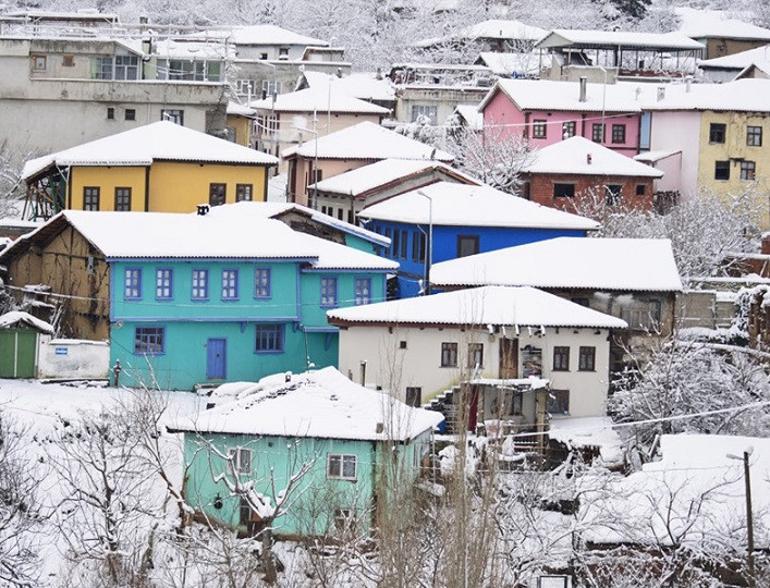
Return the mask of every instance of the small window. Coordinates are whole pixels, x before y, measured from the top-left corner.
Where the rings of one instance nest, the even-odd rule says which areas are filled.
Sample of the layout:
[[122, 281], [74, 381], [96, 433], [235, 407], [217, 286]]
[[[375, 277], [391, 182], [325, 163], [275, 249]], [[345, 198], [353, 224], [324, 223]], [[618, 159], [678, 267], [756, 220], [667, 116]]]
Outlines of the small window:
[[138, 327], [135, 329], [134, 354], [162, 354], [164, 350], [165, 329], [160, 327]]
[[754, 181], [756, 173], [756, 163], [752, 161], [745, 160], [740, 162], [740, 179], [744, 181]]
[[353, 509], [347, 508], [335, 508], [333, 519], [335, 531], [342, 532], [355, 526], [355, 514]]
[[124, 115], [125, 120], [128, 121], [135, 121], [136, 119], [136, 113], [135, 109], [126, 109]]
[[599, 143], [604, 142], [604, 125], [601, 123], [594, 123], [592, 126], [592, 141]]
[[458, 353], [458, 344], [451, 342], [442, 342], [441, 347], [441, 367], [457, 367], [458, 363], [457, 359]]
[[289, 48], [287, 47], [280, 47], [279, 50], [279, 58], [288, 58], [289, 54]]
[[161, 120], [169, 121], [184, 127], [184, 110], [178, 109], [161, 109]]
[[562, 198], [566, 197], [570, 198], [574, 197], [575, 193], [575, 184], [559, 183], [555, 183], [553, 188], [553, 192], [554, 198]]
[[626, 124], [612, 124], [612, 144], [624, 144], [626, 141]]
[[322, 307], [337, 307], [337, 279], [333, 277], [321, 277], [321, 300], [320, 302]]
[[457, 237], [457, 257], [463, 257], [473, 255], [479, 253], [479, 236], [469, 236], [461, 235]]
[[353, 455], [333, 454], [329, 454], [327, 460], [327, 478], [332, 479], [339, 479], [355, 481], [357, 478], [357, 456]]
[[161, 300], [170, 300], [172, 297], [172, 270], [166, 268], [156, 269], [156, 299]]
[[217, 206], [225, 204], [226, 200], [226, 184], [222, 183], [211, 183], [209, 193], [209, 204], [212, 206]]
[[252, 453], [250, 449], [242, 448], [231, 448], [228, 452], [228, 458], [231, 460], [233, 469], [237, 473], [251, 473], [252, 463]]
[[726, 139], [726, 125], [719, 123], [711, 123], [709, 130], [709, 142], [715, 144], [724, 144]]
[[570, 346], [555, 346], [553, 352], [553, 371], [569, 371], [570, 357]]
[[547, 136], [547, 124], [545, 120], [534, 120], [532, 127], [532, 134], [533, 138], [541, 139], [545, 139]]
[[715, 164], [714, 180], [730, 180], [730, 161], [716, 161]]
[[548, 412], [553, 415], [569, 415], [569, 390], [554, 390], [552, 389], [549, 394], [548, 403]]
[[399, 240], [400, 238], [400, 230], [394, 230], [393, 235], [391, 241], [391, 247], [390, 252], [392, 257], [397, 257], [399, 253], [400, 249], [400, 244]]
[[574, 121], [563, 122], [562, 129], [562, 138], [565, 139], [575, 136], [576, 132], [576, 122]]
[[268, 58], [268, 53], [263, 53], [265, 52], [261, 53], [260, 54], [260, 60], [267, 60]]
[[75, 63], [74, 62], [74, 55], [69, 54], [65, 54], [62, 58], [62, 66], [65, 67], [74, 67]]
[[115, 194], [114, 211], [131, 211], [131, 199], [132, 189], [129, 187], [115, 187]]
[[98, 211], [100, 208], [100, 187], [84, 187], [84, 196], [83, 209], [89, 211]]
[[107, 119], [110, 120], [114, 120], [115, 118], [115, 108], [113, 107], [108, 107], [107, 110]]
[[417, 407], [421, 406], [422, 402], [422, 391], [421, 387], [406, 387], [405, 402], [408, 406]]
[[32, 63], [33, 71], [39, 72], [47, 70], [47, 57], [43, 55], [36, 55], [32, 57]]
[[222, 283], [221, 296], [222, 300], [238, 300], [238, 270], [232, 269], [226, 269], [222, 271]]
[[762, 126], [747, 126], [747, 140], [746, 144], [749, 146], [762, 146]]
[[268, 268], [257, 268], [255, 271], [255, 298], [271, 298], [271, 270]]
[[436, 105], [412, 105], [411, 116], [411, 122], [416, 122], [419, 120], [423, 120], [427, 122], [427, 124], [434, 125], [438, 125], [438, 114]]
[[468, 343], [468, 358], [467, 367], [471, 369], [482, 368], [484, 359], [484, 347], [483, 343]]
[[593, 346], [579, 346], [579, 365], [578, 367], [579, 371], [595, 371], [595, 362], [596, 348]]
[[637, 184], [635, 188], [635, 192], [636, 196], [645, 196], [646, 194], [646, 185], [644, 184]]
[[257, 353], [278, 352], [283, 351], [283, 336], [284, 330], [282, 324], [257, 324], [256, 329], [256, 337], [255, 350]]
[[400, 253], [400, 257], [406, 259], [408, 250], [408, 231], [400, 231], [401, 234], [400, 241], [401, 248]]
[[192, 300], [204, 300], [208, 299], [208, 270], [204, 269], [194, 269], [192, 272]]
[[399, 349], [407, 349], [407, 341], [403, 340], [400, 340], [399, 343]]
[[124, 273], [124, 299], [132, 299], [136, 300], [141, 298], [141, 269], [135, 268], [127, 268]]
[[355, 305], [365, 305], [371, 303], [371, 279], [367, 278], [355, 278]]
[[236, 202], [247, 201], [253, 201], [253, 184], [236, 184]]
[[611, 184], [604, 186], [605, 190], [606, 204], [609, 206], [616, 206], [620, 204], [621, 198], [622, 189], [622, 185]]

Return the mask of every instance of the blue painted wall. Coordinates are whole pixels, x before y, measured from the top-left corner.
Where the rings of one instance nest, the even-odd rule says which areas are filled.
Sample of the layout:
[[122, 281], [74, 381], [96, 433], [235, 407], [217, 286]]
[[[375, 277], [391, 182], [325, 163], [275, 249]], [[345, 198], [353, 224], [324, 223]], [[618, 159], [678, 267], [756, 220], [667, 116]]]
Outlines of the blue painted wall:
[[[458, 237], [463, 236], [478, 237], [478, 253], [565, 236], [576, 237], [586, 237], [586, 231], [562, 229], [441, 226], [433, 225], [433, 249], [432, 262], [436, 263], [457, 258]], [[425, 265], [424, 258], [420, 259], [419, 249], [420, 237], [423, 231], [427, 234], [429, 228], [425, 225], [418, 225], [380, 221], [371, 221], [366, 228], [392, 238], [392, 246], [383, 255], [400, 263], [398, 277], [400, 298], [419, 295], [419, 282], [424, 276]], [[397, 230], [400, 237], [393, 238]], [[406, 247], [402, 244], [406, 235]], [[419, 246], [415, 251], [415, 240]], [[428, 238], [423, 238], [426, 243]]]

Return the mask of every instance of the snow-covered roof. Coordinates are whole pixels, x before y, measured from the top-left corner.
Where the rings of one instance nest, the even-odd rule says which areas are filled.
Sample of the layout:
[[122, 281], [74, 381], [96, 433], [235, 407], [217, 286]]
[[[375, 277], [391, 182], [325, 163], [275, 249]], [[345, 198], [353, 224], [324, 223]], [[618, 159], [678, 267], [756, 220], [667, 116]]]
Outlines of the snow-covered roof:
[[384, 236], [302, 205], [291, 202], [241, 202], [219, 206], [211, 208], [209, 215], [222, 219], [226, 218], [249, 217], [257, 219], [264, 219], [275, 218], [286, 212], [293, 211], [306, 216], [317, 222], [382, 246], [390, 246], [390, 239]]
[[50, 233], [50, 226], [65, 219], [108, 259], [186, 258], [211, 259], [281, 259], [306, 261], [315, 269], [363, 269], [375, 271], [392, 271], [398, 267], [397, 263], [357, 249], [293, 230], [281, 221], [261, 218], [253, 214], [211, 214], [203, 216], [186, 213], [160, 213], [100, 212], [67, 210], [58, 214], [37, 230], [21, 237], [0, 254], [4, 257], [34, 241], [38, 235]]
[[706, 60], [702, 60], [698, 62], [699, 67], [703, 69], [726, 69], [740, 71], [752, 65], [770, 66], [770, 44], [760, 47], [716, 58]]
[[655, 150], [643, 152], [633, 157], [634, 160], [646, 163], [654, 163], [682, 153], [681, 150]]
[[461, 104], [455, 107], [455, 111], [466, 123], [469, 129], [477, 131], [483, 130], [483, 114], [479, 112], [477, 104]]
[[594, 230], [600, 226], [596, 221], [532, 202], [522, 198], [502, 192], [486, 185], [473, 185], [441, 181], [387, 199], [365, 208], [358, 214], [364, 218], [413, 224], [427, 224], [431, 215], [431, 202], [420, 193], [432, 198], [432, 221], [435, 226], [470, 226], [567, 229], [582, 230]]
[[305, 157], [360, 160], [378, 160], [392, 158], [402, 159], [433, 160], [451, 162], [455, 159], [453, 155], [395, 132], [369, 121], [365, 121], [282, 151], [282, 157], [289, 157], [296, 154]]
[[767, 533], [770, 505], [770, 438], [707, 434], [662, 435], [660, 440], [661, 460], [644, 464], [641, 471], [611, 479], [609, 486], [600, 491], [586, 493], [580, 517], [589, 524], [583, 538], [590, 542], [606, 544], [624, 543], [670, 545], [672, 536], [682, 540], [686, 547], [696, 547], [707, 537], [745, 545], [745, 486], [742, 457], [743, 452], [750, 449], [751, 486], [755, 521], [757, 549], [770, 547], [770, 537]]
[[279, 163], [276, 157], [167, 121], [159, 121], [89, 142], [26, 162], [21, 177], [27, 179], [52, 165], [60, 167], [79, 166], [150, 166], [155, 160], [234, 163], [258, 165], [273, 165]]
[[10, 311], [0, 316], [0, 329], [9, 329], [20, 325], [31, 327], [37, 331], [49, 334], [53, 334], [54, 330], [51, 324], [35, 317], [27, 312], [19, 311]]
[[541, 28], [535, 26], [529, 25], [517, 20], [512, 20], [490, 19], [467, 27], [461, 30], [459, 37], [474, 39], [481, 38], [536, 41], [544, 37], [547, 31]]
[[542, 38], [536, 45], [542, 48], [567, 48], [572, 47], [595, 48], [627, 48], [669, 51], [701, 50], [705, 47], [700, 43], [679, 32], [660, 33], [620, 31], [581, 30], [573, 29], [555, 29]]
[[237, 102], [230, 101], [227, 106], [226, 113], [227, 115], [231, 115], [248, 117], [252, 117], [257, 113], [254, 109], [247, 106], [236, 103]]
[[390, 102], [395, 100], [395, 90], [389, 78], [370, 72], [357, 72], [341, 77], [320, 72], [305, 71], [303, 75], [309, 87], [313, 88], [319, 86], [326, 89], [330, 82], [334, 89], [359, 99], [371, 101]]
[[680, 27], [679, 32], [694, 39], [717, 38], [761, 40], [770, 41], [770, 30], [747, 22], [731, 18], [723, 11], [715, 10], [701, 10], [683, 7], [676, 7], [675, 11], [680, 20]]
[[464, 183], [478, 185], [480, 182], [440, 161], [422, 160], [385, 159], [327, 178], [316, 184], [319, 191], [357, 197], [362, 196], [375, 189], [400, 182], [408, 178], [429, 170], [441, 170]]
[[241, 26], [218, 30], [208, 30], [188, 35], [186, 37], [199, 38], [227, 38], [236, 45], [255, 46], [289, 45], [310, 46], [329, 46], [328, 42], [315, 38], [300, 34], [272, 24], [258, 24], [254, 25]]
[[511, 77], [513, 73], [529, 75], [534, 75], [539, 73], [540, 69], [539, 55], [533, 52], [527, 53], [510, 53], [488, 52], [481, 52], [477, 61], [489, 68], [495, 75]]
[[666, 239], [635, 239], [560, 237], [543, 241], [488, 252], [438, 263], [431, 267], [431, 281], [435, 286], [522, 285], [544, 288], [606, 290], [613, 291], [646, 291], [677, 292], [683, 290], [670, 242]]
[[640, 112], [641, 108], [631, 84], [611, 84], [587, 83], [585, 102], [580, 100], [580, 84], [576, 81], [527, 80], [500, 79], [484, 98], [479, 107], [481, 111], [498, 91], [504, 92], [521, 110], [536, 110], [590, 112], [624, 112], [633, 113]]
[[575, 136], [552, 144], [532, 152], [531, 161], [523, 166], [522, 172], [540, 174], [569, 174], [607, 176], [651, 177], [658, 178], [663, 176], [663, 172], [580, 136]]
[[466, 289], [424, 296], [389, 301], [362, 306], [326, 311], [330, 322], [342, 324], [361, 323], [501, 326], [540, 327], [627, 328], [626, 322], [546, 292], [528, 287], [485, 286], [478, 288]]
[[223, 41], [197, 42], [183, 41], [178, 41], [170, 39], [163, 39], [158, 41], [153, 47], [153, 54], [160, 58], [164, 58], [188, 60], [199, 60], [220, 61], [230, 57], [234, 57], [234, 49]]
[[719, 84], [715, 83], [682, 84], [665, 84], [664, 89], [664, 96], [658, 99], [656, 85], [624, 83], [616, 85], [629, 86], [636, 86], [640, 88], [640, 100], [644, 110], [703, 110], [741, 112], [770, 112], [770, 80], [764, 79], [747, 78]]
[[332, 366], [323, 369], [294, 375], [287, 381], [284, 373], [266, 377], [255, 383], [244, 382], [226, 385], [229, 393], [235, 392], [235, 399], [198, 414], [194, 419], [188, 417], [177, 420], [170, 429], [204, 433], [217, 433], [374, 441], [408, 441], [425, 432], [433, 430], [444, 418], [437, 412], [408, 406], [389, 394], [369, 389], [351, 381]]
[[253, 101], [249, 104], [252, 108], [263, 110], [271, 110], [279, 112], [320, 112], [371, 114], [378, 114], [383, 116], [389, 114], [390, 110], [352, 96], [338, 89], [336, 85], [327, 86], [324, 88], [315, 86], [298, 91], [281, 94], [275, 96]]

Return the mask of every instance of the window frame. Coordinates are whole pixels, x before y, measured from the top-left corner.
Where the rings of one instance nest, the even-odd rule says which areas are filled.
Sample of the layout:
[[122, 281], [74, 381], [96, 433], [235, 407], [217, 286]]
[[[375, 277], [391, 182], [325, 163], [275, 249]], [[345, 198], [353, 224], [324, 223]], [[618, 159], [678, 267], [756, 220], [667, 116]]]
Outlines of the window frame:
[[647, 195], [646, 184], [636, 184], [635, 189], [635, 196], [639, 197], [643, 197]]
[[605, 197], [605, 201], [606, 205], [611, 206], [616, 206], [620, 205], [622, 198], [623, 184], [605, 184], [604, 187]]
[[[405, 386], [405, 393], [404, 402], [407, 406], [418, 407], [422, 406], [422, 387], [418, 386]], [[414, 402], [416, 396], [417, 403]]]
[[410, 122], [415, 123], [419, 117], [424, 116], [428, 119], [430, 125], [435, 126], [438, 124], [438, 109], [437, 105], [427, 104], [413, 104], [410, 111], [411, 118]]
[[[164, 355], [166, 351], [165, 342], [165, 327], [159, 327], [137, 326], [134, 330], [134, 355], [142, 356], [147, 355], [155, 356], [158, 355]], [[139, 337], [139, 331], [156, 331], [156, 333], [148, 333], [144, 336], [149, 337], [155, 336], [159, 338], [159, 350], [148, 351], [148, 350], [141, 351], [138, 349]], [[149, 345], [149, 341], [145, 341], [145, 345]]]
[[107, 120], [115, 120], [115, 107], [107, 107], [107, 114], [106, 116]]
[[[605, 143], [606, 131], [606, 124], [602, 123], [592, 123], [592, 133], [591, 131], [592, 142], [598, 143], [602, 144]], [[598, 134], [597, 131], [601, 131], [601, 137], [597, 139]]]
[[[191, 300], [196, 301], [209, 301], [209, 270], [202, 268], [193, 268], [191, 274]], [[202, 289], [205, 294], [202, 296], [196, 296], [196, 290], [200, 291]], [[200, 276], [201, 274], [204, 278], [203, 286], [200, 285]], [[196, 287], [196, 274], [200, 274], [198, 278], [199, 283]]]
[[[478, 342], [470, 342], [467, 346], [467, 363], [466, 367], [470, 369], [484, 368], [484, 343]], [[478, 365], [476, 364], [475, 360], [478, 356], [479, 360]]]
[[[354, 305], [357, 306], [371, 304], [372, 300], [372, 278], [365, 276], [354, 277]], [[366, 295], [361, 294], [359, 286], [365, 284]]]
[[724, 123], [713, 123], [713, 122], [709, 124], [709, 144], [726, 144], [727, 125]]
[[[227, 203], [227, 184], [220, 182], [209, 182], [209, 206], [218, 206], [223, 205]], [[221, 202], [214, 202], [215, 190], [221, 189]]]
[[[272, 354], [283, 353], [285, 350], [285, 325], [282, 323], [256, 323], [255, 327], [254, 354]], [[270, 342], [270, 337], [272, 337], [273, 345], [262, 346], [263, 343]]]
[[[458, 234], [456, 240], [456, 256], [457, 258], [470, 256], [478, 254], [480, 251], [480, 240], [479, 235], [468, 235]], [[462, 242], [471, 242], [473, 245], [473, 253], [462, 254]]]
[[[135, 301], [142, 299], [142, 268], [138, 267], [124, 267], [123, 286], [123, 300]], [[136, 275], [136, 285], [132, 287], [132, 292], [134, 291], [138, 294], [134, 295], [128, 293], [129, 287], [129, 273]]]
[[747, 125], [746, 140], [746, 145], [752, 147], [761, 147], [763, 144], [763, 127], [759, 125]]
[[[326, 476], [327, 479], [349, 481], [357, 481], [358, 466], [357, 461], [357, 455], [353, 454], [337, 453], [327, 453]], [[345, 463], [346, 461], [350, 462], [352, 459], [354, 474], [345, 476]], [[339, 473], [332, 473], [332, 460], [338, 460], [339, 468]]]
[[596, 346], [579, 346], [578, 365], [578, 372], [596, 372]]
[[[339, 303], [338, 286], [338, 278], [335, 276], [322, 276], [320, 279], [320, 306], [323, 308], [337, 308]], [[330, 298], [328, 290], [329, 286], [333, 286], [333, 298]]]
[[128, 108], [124, 110], [124, 120], [127, 121], [136, 121], [136, 109]]
[[[729, 181], [731, 175], [730, 164], [730, 160], [716, 160], [714, 166], [714, 181]], [[720, 168], [721, 163], [721, 168], [725, 173], [725, 177], [718, 177], [718, 175]]]
[[[36, 54], [31, 55], [32, 67], [32, 72], [43, 72], [47, 71], [47, 55]], [[42, 67], [38, 67], [39, 61], [37, 60], [42, 60]]]
[[[83, 186], [83, 211], [100, 211], [100, 186]], [[95, 196], [95, 208], [93, 208], [93, 204], [89, 204], [87, 201]]]
[[[553, 182], [553, 199], [562, 198], [575, 198], [576, 183], [558, 182]], [[557, 187], [561, 187], [559, 186], [563, 187], [570, 186], [572, 194], [571, 195], [567, 194], [557, 194]]]
[[[570, 389], [551, 389], [548, 396], [546, 409], [551, 415], [555, 414], [563, 416], [570, 414]], [[560, 410], [553, 410], [553, 405], [557, 405]], [[562, 409], [565, 404], [566, 406], [566, 410]]]
[[[158, 267], [155, 271], [155, 299], [159, 301], [168, 301], [173, 300], [173, 269], [168, 267]], [[166, 279], [161, 277], [161, 273], [167, 275], [168, 280], [168, 284], [166, 285], [161, 284], [160, 281]], [[159, 291], [167, 289], [168, 295], [159, 294]]]
[[611, 129], [611, 144], [626, 144], [626, 124], [612, 124]]
[[[252, 449], [240, 446], [228, 449], [228, 458], [232, 463], [234, 472], [238, 474], [247, 474], [252, 473], [253, 457]], [[243, 460], [241, 456], [248, 455], [248, 460]], [[244, 461], [247, 461], [248, 467], [244, 467]]]
[[756, 161], [750, 160], [741, 160], [740, 163], [739, 177], [741, 181], [756, 181]]
[[[272, 275], [271, 268], [267, 267], [256, 267], [254, 273], [254, 298], [260, 300], [272, 299]], [[266, 283], [262, 285], [263, 280], [260, 279], [259, 275], [266, 276]]]
[[576, 121], [566, 121], [562, 123], [562, 139], [565, 139], [573, 137], [576, 135], [577, 128], [576, 125]]
[[534, 119], [532, 123], [532, 139], [547, 139], [547, 120], [543, 119]]
[[[132, 196], [132, 187], [118, 186], [114, 190], [114, 211], [131, 212]], [[119, 202], [121, 198], [125, 198], [127, 195], [127, 208], [119, 208]]]
[[[236, 202], [249, 202], [253, 201], [253, 184], [241, 183], [236, 183]], [[243, 197], [246, 192], [248, 197]]]
[[552, 371], [557, 372], [570, 372], [570, 363], [571, 347], [566, 345], [553, 346], [552, 357]]
[[161, 109], [160, 116], [160, 121], [168, 121], [181, 126], [184, 126], [184, 109]]
[[[239, 272], [237, 268], [223, 268], [221, 274], [221, 287], [220, 292], [222, 301], [239, 301]], [[225, 275], [228, 274], [228, 285], [230, 281], [230, 276], [234, 277], [233, 284], [226, 286], [225, 283]], [[230, 296], [225, 294], [231, 290], [234, 290], [234, 295]]]
[[440, 368], [458, 368], [458, 351], [459, 347], [457, 342], [442, 342], [441, 345]]

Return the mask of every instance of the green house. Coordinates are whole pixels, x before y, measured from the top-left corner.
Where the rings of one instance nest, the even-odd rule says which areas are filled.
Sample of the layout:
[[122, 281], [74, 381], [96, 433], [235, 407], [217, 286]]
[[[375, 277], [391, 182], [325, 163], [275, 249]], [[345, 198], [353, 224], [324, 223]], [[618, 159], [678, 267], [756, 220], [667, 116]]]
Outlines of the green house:
[[408, 406], [385, 393], [368, 389], [350, 381], [333, 367], [296, 375], [282, 374], [266, 377], [256, 383], [235, 383], [222, 385], [211, 396], [215, 405], [195, 418], [175, 423], [170, 430], [184, 433], [185, 466], [184, 498], [201, 518], [250, 534], [269, 526], [276, 537], [320, 536], [334, 531], [339, 525], [354, 523], [360, 532], [368, 532], [374, 524], [376, 498], [390, 486], [381, 483], [383, 468], [396, 473], [400, 488], [417, 480], [432, 440], [432, 431], [444, 418], [438, 413]]

